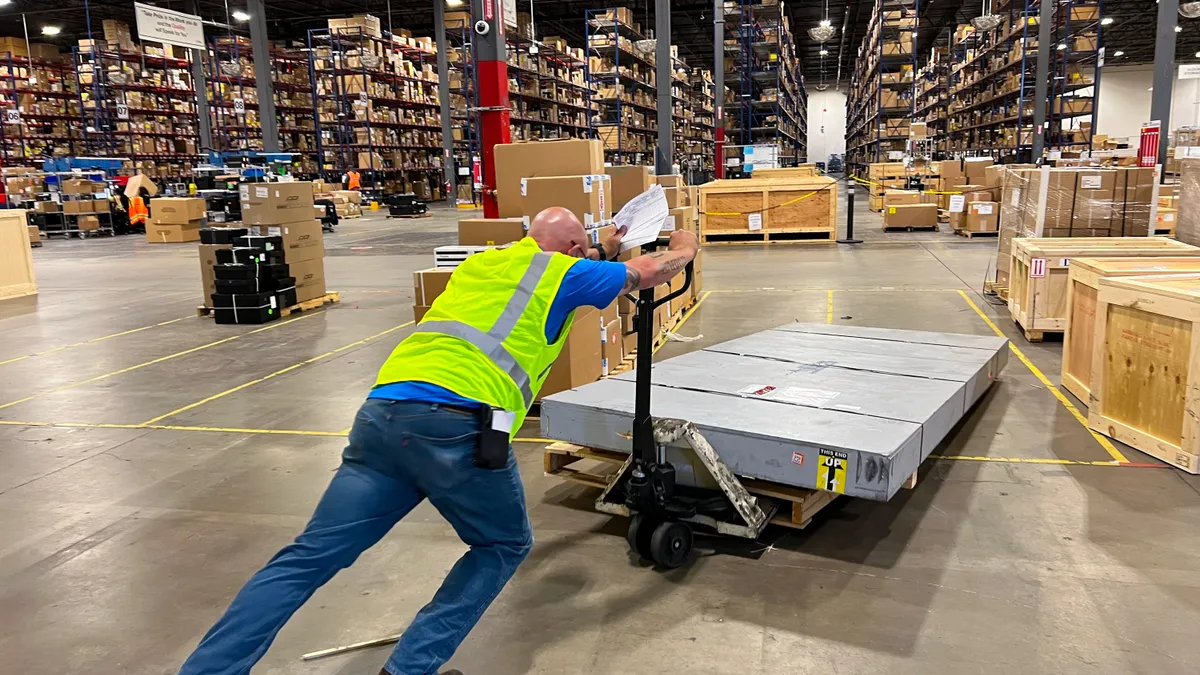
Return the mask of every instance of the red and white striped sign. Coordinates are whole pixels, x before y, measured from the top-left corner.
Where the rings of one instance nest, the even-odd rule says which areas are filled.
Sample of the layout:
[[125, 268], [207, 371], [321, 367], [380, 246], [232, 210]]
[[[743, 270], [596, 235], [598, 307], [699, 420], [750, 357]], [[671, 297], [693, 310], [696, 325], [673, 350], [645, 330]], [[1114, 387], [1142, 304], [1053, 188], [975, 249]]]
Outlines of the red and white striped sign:
[[1139, 151], [1139, 167], [1154, 167], [1158, 162], [1158, 154], [1160, 142], [1161, 121], [1155, 120], [1141, 124]]

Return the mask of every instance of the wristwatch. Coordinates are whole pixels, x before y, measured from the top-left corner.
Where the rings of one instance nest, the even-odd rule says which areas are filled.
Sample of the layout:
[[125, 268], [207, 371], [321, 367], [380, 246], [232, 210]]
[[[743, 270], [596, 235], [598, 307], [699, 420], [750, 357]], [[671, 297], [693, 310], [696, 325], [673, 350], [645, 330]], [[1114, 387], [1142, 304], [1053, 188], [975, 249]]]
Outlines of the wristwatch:
[[596, 250], [598, 254], [598, 261], [607, 261], [608, 259], [607, 254], [604, 248], [601, 244], [597, 243], [591, 246], [591, 248]]

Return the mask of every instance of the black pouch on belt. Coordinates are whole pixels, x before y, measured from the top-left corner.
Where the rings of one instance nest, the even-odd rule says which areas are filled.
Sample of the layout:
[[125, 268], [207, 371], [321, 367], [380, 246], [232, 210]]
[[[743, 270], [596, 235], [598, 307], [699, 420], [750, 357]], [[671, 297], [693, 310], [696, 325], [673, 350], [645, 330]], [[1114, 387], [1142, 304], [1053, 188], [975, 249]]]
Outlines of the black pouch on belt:
[[480, 407], [480, 431], [479, 442], [475, 455], [475, 465], [481, 468], [491, 470], [497, 470], [505, 467], [508, 460], [510, 432], [513, 422], [513, 415], [507, 411], [499, 408], [494, 408], [485, 405]]

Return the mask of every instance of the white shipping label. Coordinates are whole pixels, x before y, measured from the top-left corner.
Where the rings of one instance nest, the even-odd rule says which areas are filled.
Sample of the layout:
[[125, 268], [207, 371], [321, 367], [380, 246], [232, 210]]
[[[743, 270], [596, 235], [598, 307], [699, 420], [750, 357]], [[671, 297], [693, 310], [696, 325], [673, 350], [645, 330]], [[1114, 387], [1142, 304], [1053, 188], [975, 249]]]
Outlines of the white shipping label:
[[607, 357], [601, 359], [602, 372], [602, 376], [607, 377], [609, 373], [609, 366]]
[[593, 176], [582, 176], [583, 186], [583, 190], [584, 194], [592, 192], [592, 188]]
[[752, 384], [737, 391], [737, 393], [744, 396], [751, 396], [760, 397], [769, 395], [772, 392], [776, 390], [776, 387], [769, 385]]
[[1080, 175], [1080, 189], [1101, 189], [1102, 183], [1102, 177], [1099, 175]]
[[522, 197], [527, 195], [527, 178], [521, 178], [520, 187]]
[[838, 396], [840, 392], [798, 387], [783, 387], [767, 395], [769, 399], [800, 405], [816, 407], [822, 407], [830, 401]]
[[584, 212], [584, 223], [585, 227], [590, 227], [594, 224], [595, 220], [593, 214], [589, 212]]
[[674, 216], [668, 216], [663, 222], [660, 231], [673, 231], [677, 228], [676, 223]]
[[458, 167], [458, 176], [470, 176], [470, 169], [467, 167]]
[[491, 426], [493, 430], [506, 433], [510, 433], [515, 423], [515, 413], [510, 411], [493, 409], [492, 414]]
[[270, 300], [270, 305], [273, 309], [277, 307], [277, 302], [276, 297], [275, 295], [271, 295]]
[[530, 216], [524, 214], [522, 217], [523, 224], [523, 228], [527, 231], [530, 226]]
[[249, 198], [249, 187], [246, 183], [240, 186], [240, 196], [243, 198]]
[[1164, 213], [1161, 217], [1161, 221], [1166, 222], [1174, 222], [1176, 214], [1172, 213]]
[[265, 187], [255, 187], [255, 196], [258, 198], [269, 198], [269, 188]]
[[268, 226], [266, 229], [266, 236], [281, 236], [286, 233], [286, 230], [281, 228], [277, 226]]
[[1070, 258], [1062, 258], [1060, 259], [1059, 260], [1059, 266], [1062, 267], [1069, 267], [1070, 265]]
[[608, 337], [609, 339], [607, 328], [603, 323], [603, 319], [601, 319], [601, 342], [604, 343], [608, 342]]
[[993, 215], [993, 205], [990, 203], [977, 203], [972, 206], [974, 213], [981, 215]]
[[952, 213], [959, 213], [963, 212], [965, 201], [965, 196], [961, 194], [956, 195], [951, 195], [949, 201], [949, 211]]
[[751, 231], [758, 231], [762, 230], [762, 213], [755, 213], [753, 214], [749, 214], [748, 219], [748, 229]]
[[1016, 208], [1020, 206], [1021, 192], [1020, 188], [1013, 188], [1011, 195], [1010, 206]]
[[1042, 278], [1046, 276], [1046, 259], [1040, 258], [1033, 258], [1030, 263], [1030, 278]]

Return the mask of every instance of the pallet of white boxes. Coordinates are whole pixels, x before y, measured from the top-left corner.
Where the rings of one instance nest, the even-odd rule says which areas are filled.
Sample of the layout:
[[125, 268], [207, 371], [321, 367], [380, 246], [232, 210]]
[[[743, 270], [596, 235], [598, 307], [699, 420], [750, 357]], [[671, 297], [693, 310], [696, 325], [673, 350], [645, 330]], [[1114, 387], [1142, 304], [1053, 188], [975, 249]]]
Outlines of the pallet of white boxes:
[[[467, 219], [459, 221], [459, 249], [438, 252], [449, 263], [414, 273], [414, 317], [419, 322], [450, 281], [458, 250], [465, 256], [474, 251], [515, 242], [526, 236], [530, 220], [544, 209], [554, 206], [570, 209], [584, 225], [593, 244], [604, 240], [612, 231], [611, 218], [628, 201], [657, 183], [665, 188], [671, 212], [663, 228], [696, 231], [695, 187], [684, 185], [681, 176], [654, 176], [647, 166], [604, 166], [602, 144], [594, 139], [507, 144], [496, 148], [496, 166], [500, 184], [497, 190], [500, 214], [499, 219]], [[579, 386], [631, 368], [636, 345], [633, 304], [623, 296], [603, 310], [586, 307], [577, 311], [564, 347], [540, 392], [543, 396]], [[699, 295], [702, 283], [701, 258], [697, 257], [691, 290], [655, 311], [656, 345], [671, 330]], [[681, 287], [686, 277], [682, 272], [668, 285], [659, 286], [655, 293], [662, 297]], [[618, 258], [623, 261], [631, 259], [636, 253], [631, 249]]]

